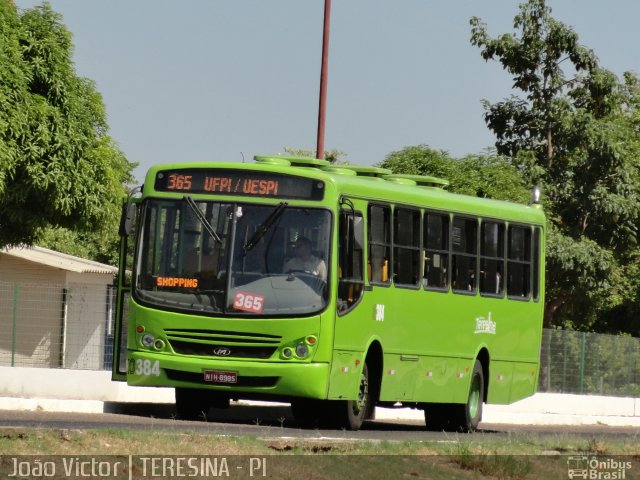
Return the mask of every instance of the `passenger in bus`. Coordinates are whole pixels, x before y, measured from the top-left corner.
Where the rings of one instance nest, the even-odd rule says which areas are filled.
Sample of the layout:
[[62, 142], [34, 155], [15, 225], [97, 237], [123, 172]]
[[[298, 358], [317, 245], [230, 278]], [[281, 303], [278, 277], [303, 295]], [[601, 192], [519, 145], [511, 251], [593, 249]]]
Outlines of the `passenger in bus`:
[[468, 281], [467, 290], [470, 291], [470, 292], [475, 290], [475, 280], [476, 274], [475, 276], [475, 271], [469, 271], [468, 277]]
[[284, 268], [285, 273], [296, 271], [302, 271], [311, 273], [326, 282], [327, 272], [325, 262], [321, 259], [312, 254], [312, 243], [307, 237], [299, 237], [296, 242], [295, 247], [296, 256], [287, 261]]
[[497, 271], [495, 275], [496, 277], [496, 289], [495, 293], [498, 295], [501, 295], [502, 293], [502, 277], [501, 273]]

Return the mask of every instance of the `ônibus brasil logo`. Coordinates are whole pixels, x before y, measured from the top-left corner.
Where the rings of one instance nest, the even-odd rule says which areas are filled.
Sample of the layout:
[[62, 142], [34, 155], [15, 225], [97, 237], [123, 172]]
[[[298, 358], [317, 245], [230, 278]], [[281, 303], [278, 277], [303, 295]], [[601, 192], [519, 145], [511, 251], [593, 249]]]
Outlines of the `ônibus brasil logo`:
[[567, 461], [568, 469], [568, 478], [573, 479], [575, 478], [601, 480], [621, 480], [626, 479], [626, 472], [632, 468], [632, 462], [613, 459], [614, 458], [599, 459], [595, 456], [570, 456]]

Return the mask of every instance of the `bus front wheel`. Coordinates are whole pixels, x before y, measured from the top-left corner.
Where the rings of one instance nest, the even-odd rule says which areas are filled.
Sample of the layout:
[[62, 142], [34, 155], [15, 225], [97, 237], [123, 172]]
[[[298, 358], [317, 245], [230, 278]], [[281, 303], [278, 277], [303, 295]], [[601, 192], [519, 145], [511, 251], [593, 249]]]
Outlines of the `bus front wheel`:
[[297, 423], [304, 428], [335, 428], [353, 430], [358, 430], [366, 419], [373, 417], [373, 399], [367, 364], [365, 363], [361, 374], [357, 400], [328, 400], [296, 399], [292, 401], [291, 406], [292, 412]]
[[334, 415], [332, 416], [338, 428], [344, 428], [350, 430], [358, 430], [361, 426], [364, 420], [371, 417], [373, 405], [373, 399], [371, 391], [369, 375], [367, 363], [365, 363], [361, 374], [357, 400], [346, 400], [332, 401]]

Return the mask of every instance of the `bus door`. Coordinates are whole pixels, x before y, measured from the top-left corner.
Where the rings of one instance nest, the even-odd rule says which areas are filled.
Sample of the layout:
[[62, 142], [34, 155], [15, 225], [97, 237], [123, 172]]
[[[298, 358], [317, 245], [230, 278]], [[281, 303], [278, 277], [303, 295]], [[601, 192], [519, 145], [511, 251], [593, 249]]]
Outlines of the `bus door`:
[[117, 279], [116, 314], [112, 327], [113, 335], [113, 345], [112, 380], [117, 381], [126, 381], [127, 367], [127, 324], [129, 300], [131, 293], [131, 280], [133, 264], [133, 256], [135, 245], [135, 235], [139, 214], [138, 208], [140, 199], [129, 198], [123, 206], [119, 231], [120, 241], [119, 269]]
[[340, 316], [347, 313], [358, 304], [362, 296], [364, 288], [363, 260], [364, 240], [364, 226], [362, 214], [356, 211], [352, 203], [348, 201], [349, 209], [342, 209], [339, 216], [338, 241], [339, 270], [338, 301], [337, 309]]

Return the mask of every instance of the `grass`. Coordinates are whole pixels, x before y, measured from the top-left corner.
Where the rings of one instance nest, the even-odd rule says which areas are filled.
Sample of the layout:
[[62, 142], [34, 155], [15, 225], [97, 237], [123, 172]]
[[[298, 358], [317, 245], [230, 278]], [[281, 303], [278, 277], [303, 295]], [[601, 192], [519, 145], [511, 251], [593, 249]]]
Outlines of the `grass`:
[[[640, 443], [637, 438], [622, 440], [582, 439], [565, 435], [553, 437], [528, 434], [500, 437], [489, 435], [452, 435], [446, 442], [436, 441], [409, 442], [300, 439], [267, 439], [252, 437], [225, 436], [184, 431], [176, 432], [128, 429], [63, 430], [57, 429], [0, 429], [0, 449], [5, 459], [11, 455], [78, 455], [101, 456], [105, 455], [190, 456], [232, 457], [241, 463], [243, 456], [268, 458], [268, 477], [281, 479], [296, 478], [311, 473], [314, 480], [333, 479], [421, 478], [448, 479], [494, 478], [505, 479], [567, 478], [567, 456], [579, 454], [612, 455], [627, 455], [640, 469]], [[5, 460], [0, 467], [0, 473], [7, 464]]]

